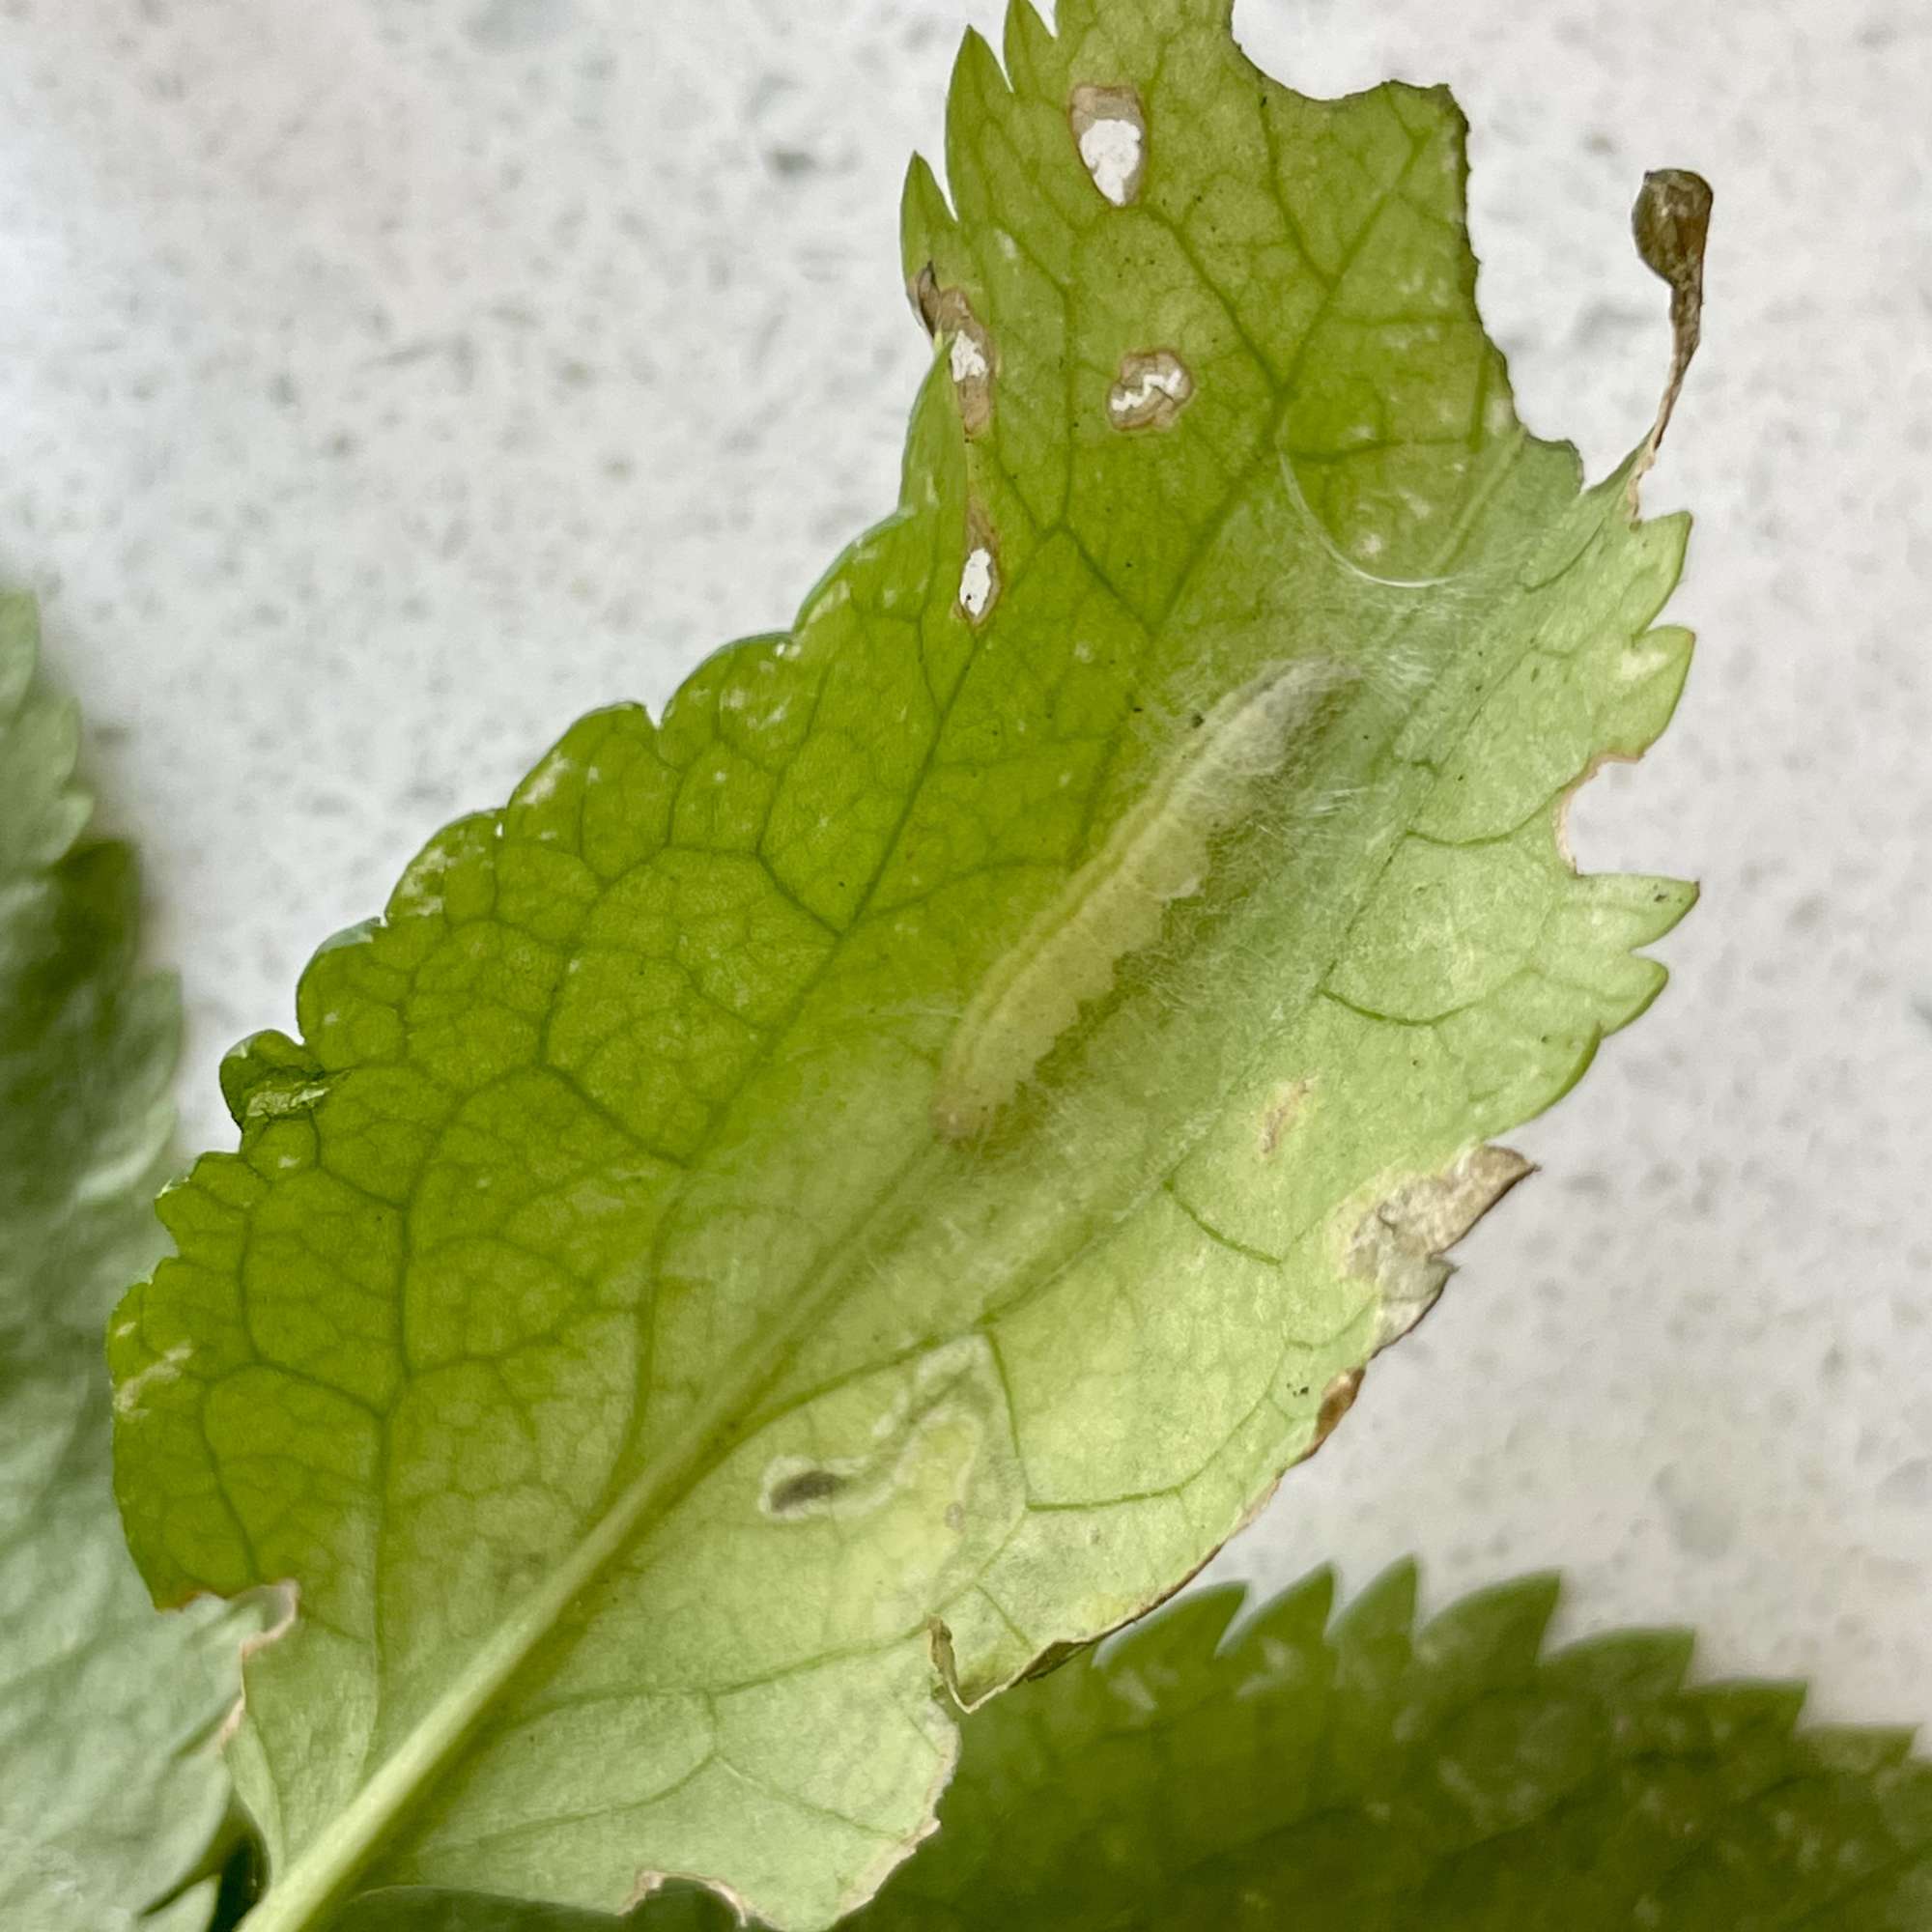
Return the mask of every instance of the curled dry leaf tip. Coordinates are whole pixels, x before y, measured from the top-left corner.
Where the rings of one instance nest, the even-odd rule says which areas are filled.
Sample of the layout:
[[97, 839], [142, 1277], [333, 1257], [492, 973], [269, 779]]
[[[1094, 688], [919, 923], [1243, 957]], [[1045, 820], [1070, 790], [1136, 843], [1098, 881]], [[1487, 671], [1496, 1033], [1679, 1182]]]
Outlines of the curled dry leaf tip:
[[1654, 424], [1640, 449], [1630, 478], [1629, 498], [1633, 519], [1637, 514], [1639, 483], [1654, 463], [1700, 340], [1705, 253], [1714, 196], [1710, 185], [1692, 170], [1666, 168], [1647, 172], [1632, 212], [1633, 233], [1639, 257], [1671, 290], [1670, 316], [1673, 339], [1670, 371]]

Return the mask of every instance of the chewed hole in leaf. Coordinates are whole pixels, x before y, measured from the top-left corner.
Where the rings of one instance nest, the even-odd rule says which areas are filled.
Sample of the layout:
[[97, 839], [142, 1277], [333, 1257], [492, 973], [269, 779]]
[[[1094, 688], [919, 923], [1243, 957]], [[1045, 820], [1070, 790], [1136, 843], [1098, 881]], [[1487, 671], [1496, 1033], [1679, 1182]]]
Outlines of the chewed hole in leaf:
[[1148, 149], [1146, 114], [1134, 88], [1082, 84], [1074, 89], [1069, 101], [1069, 122], [1080, 156], [1100, 194], [1115, 207], [1126, 207], [1137, 198], [1146, 171]]
[[1110, 390], [1107, 403], [1109, 418], [1115, 428], [1124, 431], [1167, 428], [1173, 424], [1195, 392], [1191, 372], [1174, 351], [1165, 348], [1145, 352], [1133, 352], [1122, 357], [1119, 377]]

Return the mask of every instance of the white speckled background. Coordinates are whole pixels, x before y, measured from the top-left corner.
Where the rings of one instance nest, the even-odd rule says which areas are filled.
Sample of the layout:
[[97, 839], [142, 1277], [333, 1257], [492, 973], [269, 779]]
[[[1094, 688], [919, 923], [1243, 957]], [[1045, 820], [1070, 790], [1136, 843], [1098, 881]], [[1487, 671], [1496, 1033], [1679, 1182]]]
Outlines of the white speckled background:
[[[227, 1042], [289, 1016], [295, 974], [318, 939], [376, 909], [419, 838], [457, 810], [496, 801], [574, 714], [620, 696], [661, 700], [710, 646], [784, 621], [838, 544], [892, 504], [903, 414], [927, 350], [898, 289], [895, 210], [906, 152], [938, 149], [944, 86], [962, 14], [994, 27], [989, 0], [0, 0], [0, 576], [43, 592], [51, 658], [86, 704], [106, 812], [146, 845], [159, 955], [183, 965], [193, 1025], [184, 1110], [194, 1144], [230, 1144], [213, 1075]], [[1599, 781], [1574, 825], [1582, 860], [1699, 876], [1705, 903], [1664, 948], [1676, 983], [1562, 1108], [1517, 1138], [1546, 1167], [1465, 1248], [1466, 1269], [1426, 1328], [1377, 1366], [1352, 1420], [1220, 1566], [1276, 1583], [1327, 1557], [1354, 1583], [1405, 1550], [1423, 1554], [1434, 1597], [1530, 1566], [1572, 1573], [1571, 1628], [1627, 1619], [1695, 1621], [1710, 1669], [1810, 1672], [1829, 1715], [1932, 1720], [1932, 16], [1918, 1], [1242, 0], [1249, 51], [1305, 91], [1333, 92], [1393, 74], [1452, 82], [1473, 125], [1473, 217], [1486, 306], [1535, 428], [1577, 438], [1599, 471], [1643, 428], [1665, 357], [1662, 292], [1630, 253], [1625, 211], [1645, 165], [1694, 164], [1719, 188], [1705, 347], [1648, 503], [1694, 505], [1701, 525], [1675, 614], [1700, 629], [1703, 650], [1676, 726], [1644, 765]]]

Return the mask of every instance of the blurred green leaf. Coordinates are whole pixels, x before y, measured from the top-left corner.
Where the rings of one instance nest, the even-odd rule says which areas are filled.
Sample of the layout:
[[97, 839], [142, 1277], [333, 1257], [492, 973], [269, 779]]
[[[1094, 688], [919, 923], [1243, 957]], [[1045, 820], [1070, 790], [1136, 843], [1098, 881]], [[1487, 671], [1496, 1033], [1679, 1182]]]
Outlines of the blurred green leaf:
[[0, 1925], [43, 1932], [189, 1932], [208, 1921], [213, 1888], [201, 1885], [150, 1919], [138, 1915], [187, 1876], [221, 1824], [229, 1782], [209, 1736], [236, 1693], [233, 1623], [213, 1606], [163, 1618], [153, 1611], [124, 1548], [110, 1488], [109, 1387], [99, 1337], [108, 1307], [163, 1246], [151, 1203], [164, 1164], [179, 1022], [174, 983], [135, 970], [138, 885], [127, 847], [84, 839], [91, 804], [72, 780], [78, 735], [75, 712], [38, 681], [36, 609], [26, 597], [0, 595]]

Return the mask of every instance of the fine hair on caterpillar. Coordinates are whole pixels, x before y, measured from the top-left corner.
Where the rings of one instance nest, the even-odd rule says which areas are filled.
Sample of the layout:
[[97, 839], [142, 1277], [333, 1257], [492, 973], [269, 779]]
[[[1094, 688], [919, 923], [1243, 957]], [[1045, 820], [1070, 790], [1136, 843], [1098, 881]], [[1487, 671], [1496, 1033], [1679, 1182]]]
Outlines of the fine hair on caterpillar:
[[1168, 906], [1201, 891], [1212, 860], [1212, 841], [1252, 816], [1262, 785], [1288, 768], [1328, 698], [1360, 674], [1336, 661], [1311, 658], [1269, 666], [1216, 702], [1182, 738], [1140, 797], [1123, 812], [1097, 852], [1077, 869], [1013, 946], [995, 961], [965, 1009], [943, 1057], [930, 1109], [935, 1132], [954, 1143], [981, 1136], [1088, 1004], [1111, 990], [1122, 962], [1158, 940]]

